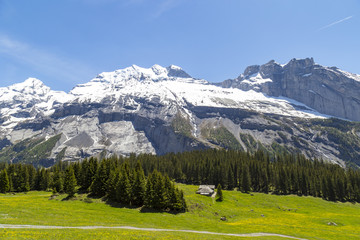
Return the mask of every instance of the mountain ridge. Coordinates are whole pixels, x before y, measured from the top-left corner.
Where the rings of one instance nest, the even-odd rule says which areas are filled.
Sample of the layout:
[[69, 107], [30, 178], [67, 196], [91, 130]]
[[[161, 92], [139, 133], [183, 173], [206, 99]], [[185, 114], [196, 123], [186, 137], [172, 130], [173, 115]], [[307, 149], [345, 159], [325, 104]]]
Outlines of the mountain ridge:
[[[314, 106], [301, 102], [300, 92], [292, 99], [284, 84], [296, 80], [300, 82], [314, 74], [325, 71], [328, 75], [320, 76], [319, 80], [334, 81], [334, 77], [327, 79], [323, 76], [332, 75], [335, 70], [343, 82], [356, 75], [315, 64], [313, 59], [294, 59], [283, 65], [271, 61], [263, 65], [249, 66], [238, 78], [215, 84], [202, 79], [194, 79], [182, 69], [173, 65], [166, 67], [155, 65], [150, 68], [142, 68], [135, 65], [124, 69], [102, 73], [86, 83], [77, 85], [68, 93], [51, 90], [39, 80], [29, 79], [23, 82], [24, 94], [9, 87], [0, 89], [0, 148], [0, 161], [22, 161], [25, 155], [22, 149], [41, 143], [50, 148], [39, 157], [42, 165], [50, 165], [59, 160], [75, 160], [94, 155], [107, 156], [114, 154], [146, 153], [161, 154], [213, 147], [218, 148], [235, 148], [240, 150], [251, 151], [261, 148], [274, 152], [280, 151], [300, 152], [311, 158], [316, 157], [337, 163], [344, 166], [346, 162], [352, 161], [359, 164], [357, 155], [360, 151], [350, 143], [360, 141], [360, 130], [356, 123], [351, 124], [341, 120], [336, 121], [342, 126], [346, 126], [348, 133], [336, 132], [336, 123], [325, 127], [320, 124], [310, 125], [317, 119], [328, 119], [333, 115]], [[345, 142], [335, 139], [335, 135], [341, 135]], [[306, 87], [299, 87], [301, 91], [309, 92]], [[346, 155], [346, 148], [351, 148], [350, 154]], [[39, 93], [33, 90], [38, 86]], [[46, 142], [52, 138], [51, 144]]]
[[287, 97], [303, 103], [309, 107], [314, 109], [321, 113], [340, 118], [356, 121], [360, 121], [360, 94], [358, 90], [360, 90], [360, 75], [349, 73], [341, 70], [335, 67], [325, 67], [315, 63], [312, 57], [304, 59], [293, 59], [284, 65], [280, 65], [273, 60], [263, 65], [254, 65], [245, 69], [244, 73], [237, 78], [224, 81], [220, 85], [227, 88], [231, 87], [248, 91], [252, 90], [264, 93], [270, 96], [278, 97], [279, 96]]

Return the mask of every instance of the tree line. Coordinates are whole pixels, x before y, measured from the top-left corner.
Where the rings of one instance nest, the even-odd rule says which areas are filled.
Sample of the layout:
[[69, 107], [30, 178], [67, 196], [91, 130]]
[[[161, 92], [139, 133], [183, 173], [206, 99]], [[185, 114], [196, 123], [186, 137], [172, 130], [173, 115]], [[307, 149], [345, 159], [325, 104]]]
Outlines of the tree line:
[[72, 197], [77, 191], [87, 193], [91, 196], [96, 197], [104, 197], [108, 200], [129, 206], [143, 207], [157, 210], [166, 211], [181, 212], [186, 210], [186, 204], [182, 190], [179, 190], [167, 175], [163, 175], [159, 171], [155, 170], [146, 177], [140, 163], [135, 164], [131, 167], [128, 162], [116, 157], [99, 160], [95, 158], [86, 159], [80, 162], [68, 163], [60, 162], [52, 167], [47, 169], [43, 168], [37, 169], [33, 166], [19, 163], [15, 164], [0, 164], [0, 192], [4, 193], [12, 191], [15, 192], [25, 192], [33, 190], [46, 191], [52, 190], [55, 193], [67, 193], [68, 197]]
[[70, 195], [74, 193], [76, 185], [81, 191], [88, 192], [94, 196], [103, 197], [124, 204], [139, 206], [163, 210], [182, 211], [187, 208], [182, 192], [176, 188], [171, 180], [181, 183], [198, 185], [202, 184], [221, 185], [224, 190], [237, 190], [247, 193], [251, 191], [256, 192], [279, 194], [283, 195], [290, 194], [319, 197], [332, 201], [343, 201], [360, 202], [360, 171], [353, 169], [345, 169], [335, 164], [330, 164], [318, 159], [310, 160], [299, 154], [294, 155], [283, 153], [279, 154], [273, 159], [265, 152], [260, 150], [252, 154], [242, 151], [209, 149], [205, 150], [179, 153], [172, 153], [161, 156], [147, 154], [113, 157], [107, 158], [100, 161], [95, 158], [91, 158], [69, 164], [61, 162], [48, 169], [35, 169], [32, 165], [16, 164], [0, 164], [0, 192], [13, 191], [46, 190], [51, 189], [55, 192], [65, 192]]
[[121, 157], [119, 161], [129, 161], [130, 165], [140, 161], [146, 175], [156, 169], [162, 173], [166, 174], [177, 182], [199, 185], [202, 184], [221, 185], [223, 189], [230, 190], [239, 190], [246, 193], [250, 191], [283, 195], [294, 194], [301, 196], [309, 196], [320, 197], [326, 200], [335, 201], [343, 201], [360, 202], [360, 171], [353, 169], [345, 169], [336, 164], [332, 164], [318, 159], [308, 160], [304, 155], [296, 154], [279, 153], [273, 159], [264, 151], [259, 150], [252, 154], [245, 152], [233, 150], [225, 150], [210, 149], [206, 150], [178, 153], [176, 154], [172, 153], [162, 156], [157, 156], [149, 154], [131, 155], [128, 157]]

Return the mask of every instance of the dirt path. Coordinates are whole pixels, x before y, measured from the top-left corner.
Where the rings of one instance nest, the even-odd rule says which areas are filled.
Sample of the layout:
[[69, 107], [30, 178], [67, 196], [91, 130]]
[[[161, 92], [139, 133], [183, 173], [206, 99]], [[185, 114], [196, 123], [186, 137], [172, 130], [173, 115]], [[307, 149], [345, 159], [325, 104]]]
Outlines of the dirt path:
[[191, 233], [206, 234], [224, 236], [247, 237], [264, 237], [269, 236], [285, 238], [301, 240], [306, 240], [308, 239], [299, 238], [291, 236], [271, 233], [255, 233], [241, 234], [221, 233], [204, 231], [186, 230], [167, 229], [147, 228], [140, 228], [128, 226], [85, 226], [58, 226], [36, 225], [22, 225], [4, 224], [0, 224], [0, 228], [7, 229], [82, 229], [86, 230], [95, 229], [122, 229], [142, 231], [148, 231], [171, 232], [184, 232]]

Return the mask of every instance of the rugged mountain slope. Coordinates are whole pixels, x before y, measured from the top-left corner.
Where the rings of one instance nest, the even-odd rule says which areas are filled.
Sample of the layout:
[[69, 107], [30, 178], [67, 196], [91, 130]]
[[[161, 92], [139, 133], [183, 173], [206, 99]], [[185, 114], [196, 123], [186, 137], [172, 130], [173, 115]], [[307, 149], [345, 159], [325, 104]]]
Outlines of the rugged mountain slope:
[[[93, 155], [128, 154], [132, 152], [160, 154], [212, 147], [225, 147], [252, 151], [263, 147], [271, 152], [280, 151], [302, 152], [308, 156], [321, 158], [341, 164], [351, 161], [359, 165], [358, 148], [360, 127], [355, 123], [335, 119], [325, 120], [329, 116], [321, 114], [301, 102], [300, 97], [287, 95], [285, 90], [274, 92], [277, 88], [269, 83], [277, 82], [275, 74], [265, 75], [265, 67], [250, 67], [237, 80], [227, 80], [219, 86], [200, 79], [194, 79], [179, 67], [175, 66], [163, 67], [156, 65], [148, 69], [135, 66], [111, 72], [102, 73], [88, 83], [78, 85], [69, 93], [52, 91], [37, 79], [29, 79], [22, 83], [5, 88], [0, 88], [1, 121], [0, 134], [0, 161], [24, 161], [38, 165], [48, 166], [59, 160], [74, 160]], [[270, 69], [279, 67], [284, 69], [290, 64], [300, 65], [313, 60], [293, 60], [283, 67], [271, 61], [266, 65]], [[343, 72], [343, 78], [349, 78], [350, 74]], [[304, 70], [304, 74], [311, 74]]]
[[285, 65], [281, 65], [272, 60], [266, 64], [250, 66], [237, 79], [224, 81], [221, 85], [224, 87], [232, 87], [244, 90], [252, 90], [265, 93], [270, 96], [284, 96], [301, 102], [319, 112], [337, 117], [356, 121], [360, 121], [360, 75], [352, 74], [343, 71], [335, 67], [325, 67], [315, 63], [312, 58], [298, 60], [293, 59]]

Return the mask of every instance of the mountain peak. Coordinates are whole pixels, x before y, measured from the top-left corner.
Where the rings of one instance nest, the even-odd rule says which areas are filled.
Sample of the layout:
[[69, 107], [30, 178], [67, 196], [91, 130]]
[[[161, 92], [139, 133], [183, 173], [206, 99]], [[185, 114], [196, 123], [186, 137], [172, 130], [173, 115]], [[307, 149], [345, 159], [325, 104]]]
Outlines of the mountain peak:
[[163, 74], [167, 75], [168, 72], [166, 68], [161, 66], [157, 64], [156, 64], [151, 67], [151, 68], [153, 72], [157, 75], [163, 75]]
[[43, 82], [40, 80], [39, 79], [30, 77], [31, 78], [26, 79], [23, 83], [24, 85], [34, 87], [45, 86]]
[[136, 65], [132, 65], [129, 67], [111, 72], [104, 72], [100, 74], [89, 82], [84, 84], [79, 84], [70, 91], [71, 94], [78, 96], [82, 95], [84, 96], [88, 94], [95, 96], [95, 95], [99, 98], [103, 97], [103, 92], [108, 92], [112, 90], [117, 91], [122, 88], [127, 87], [133, 86], [144, 83], [146, 84], [151, 83], [163, 81], [197, 82], [202, 84], [206, 84], [207, 82], [203, 80], [198, 80], [194, 79], [188, 74], [179, 67], [174, 65], [170, 65], [169, 67], [164, 67], [160, 65], [156, 64], [149, 68], [144, 68]]
[[168, 75], [173, 77], [188, 78], [192, 78], [189, 74], [184, 71], [181, 67], [174, 65], [169, 65], [171, 66], [167, 67]]
[[43, 95], [49, 92], [50, 90], [50, 88], [45, 85], [41, 80], [34, 78], [29, 78], [24, 81], [25, 82], [15, 84], [9, 87], [9, 89], [16, 92], [20, 92], [24, 94], [34, 94]]
[[315, 63], [313, 58], [311, 57], [312, 58], [298, 59], [294, 58], [289, 61], [285, 66], [286, 67], [310, 67], [314, 65]]
[[107, 82], [114, 83], [127, 82], [130, 80], [140, 81], [141, 82], [145, 80], [154, 80], [152, 81], [165, 80], [171, 78], [193, 78], [188, 74], [180, 67], [173, 65], [168, 66], [170, 67], [164, 67], [160, 65], [156, 64], [149, 68], [144, 68], [136, 65], [132, 65], [129, 67], [111, 72], [104, 72], [100, 74], [94, 79], [91, 81], [96, 82]]

